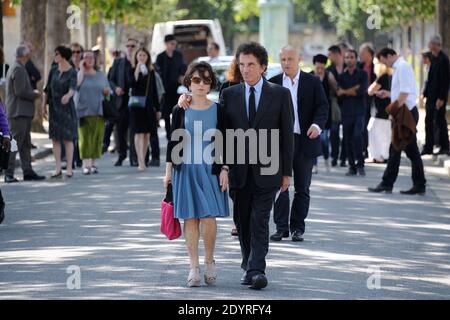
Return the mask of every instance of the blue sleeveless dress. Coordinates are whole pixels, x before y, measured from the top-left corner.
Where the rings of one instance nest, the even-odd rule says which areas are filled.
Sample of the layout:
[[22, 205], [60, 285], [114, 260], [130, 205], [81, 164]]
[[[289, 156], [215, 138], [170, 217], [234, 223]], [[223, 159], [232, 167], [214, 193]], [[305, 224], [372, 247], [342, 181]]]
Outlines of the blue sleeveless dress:
[[229, 216], [228, 192], [221, 192], [219, 182], [219, 177], [212, 174], [212, 164], [213, 154], [206, 155], [210, 159], [204, 159], [203, 154], [206, 147], [211, 144], [211, 141], [203, 141], [203, 136], [206, 130], [216, 129], [218, 107], [215, 102], [208, 109], [202, 110], [197, 110], [190, 108], [185, 111], [185, 128], [189, 133], [191, 138], [185, 145], [183, 152], [183, 163], [178, 170], [174, 170], [172, 183], [173, 187], [174, 214], [175, 218], [184, 219], [216, 217], [225, 217]]

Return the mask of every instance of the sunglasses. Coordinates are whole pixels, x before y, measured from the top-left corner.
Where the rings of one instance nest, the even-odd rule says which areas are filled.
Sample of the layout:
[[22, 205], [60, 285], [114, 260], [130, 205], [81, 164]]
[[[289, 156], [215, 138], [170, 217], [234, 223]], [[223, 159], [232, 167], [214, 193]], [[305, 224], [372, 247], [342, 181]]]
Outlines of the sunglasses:
[[126, 45], [127, 48], [134, 48], [137, 46], [133, 45]]
[[72, 54], [79, 54], [82, 52], [79, 50], [74, 50], [73, 49]]
[[195, 84], [199, 84], [203, 81], [204, 84], [206, 85], [210, 85], [212, 83], [212, 79], [210, 78], [202, 79], [204, 78], [196, 77], [192, 77], [191, 80], [191, 82]]

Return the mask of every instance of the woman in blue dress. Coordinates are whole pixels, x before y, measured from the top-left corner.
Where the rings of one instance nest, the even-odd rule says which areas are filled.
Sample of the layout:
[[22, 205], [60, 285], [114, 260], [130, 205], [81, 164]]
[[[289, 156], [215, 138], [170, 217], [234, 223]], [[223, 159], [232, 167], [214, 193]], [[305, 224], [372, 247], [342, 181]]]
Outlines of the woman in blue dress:
[[166, 175], [164, 181], [166, 187], [172, 182], [173, 190], [174, 213], [175, 218], [184, 219], [184, 235], [190, 260], [190, 271], [187, 282], [188, 287], [200, 286], [199, 248], [200, 230], [201, 228], [205, 247], [205, 267], [204, 280], [207, 285], [215, 283], [217, 276], [214, 257], [214, 252], [217, 230], [216, 218], [229, 216], [228, 196], [227, 192], [229, 167], [223, 164], [224, 154], [226, 122], [226, 112], [217, 104], [207, 99], [207, 95], [216, 84], [216, 80], [212, 69], [208, 63], [201, 62], [191, 64], [185, 76], [184, 83], [192, 93], [192, 99], [189, 107], [186, 111], [178, 106], [174, 108], [172, 117], [171, 140], [168, 144], [166, 162]]

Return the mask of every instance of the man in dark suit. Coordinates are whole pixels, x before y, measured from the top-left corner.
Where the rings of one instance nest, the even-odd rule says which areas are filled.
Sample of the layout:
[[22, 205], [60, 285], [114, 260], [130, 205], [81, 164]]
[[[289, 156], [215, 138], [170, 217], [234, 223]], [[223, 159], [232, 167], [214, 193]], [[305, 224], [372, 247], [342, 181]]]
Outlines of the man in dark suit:
[[288, 237], [291, 230], [292, 241], [303, 241], [303, 235], [305, 231], [305, 220], [308, 214], [310, 201], [310, 186], [314, 159], [322, 154], [322, 149], [319, 136], [327, 121], [329, 112], [329, 105], [320, 79], [312, 74], [303, 72], [299, 69], [300, 57], [299, 52], [291, 46], [287, 46], [280, 51], [280, 60], [284, 72], [268, 80], [289, 89], [293, 102], [292, 109], [295, 121], [293, 130], [295, 138], [294, 157], [293, 165], [295, 193], [289, 222], [289, 215], [290, 203], [288, 190], [281, 192], [274, 206], [274, 220], [278, 230], [269, 238], [274, 241], [279, 241], [284, 237]]
[[177, 42], [175, 36], [171, 34], [165, 36], [164, 43], [165, 41], [166, 50], [158, 55], [155, 64], [157, 71], [162, 79], [165, 91], [162, 110], [163, 112], [162, 116], [165, 122], [166, 135], [169, 141], [170, 139], [170, 116], [173, 108], [177, 103], [179, 96], [177, 92], [178, 87], [181, 85], [183, 77], [186, 71], [187, 67], [184, 61], [182, 53], [176, 49], [177, 47]]
[[[267, 279], [265, 275], [266, 263], [265, 259], [269, 248], [269, 225], [270, 213], [276, 194], [278, 190], [287, 191], [292, 173], [293, 149], [293, 119], [291, 101], [289, 90], [266, 81], [263, 76], [268, 64], [268, 54], [264, 47], [256, 43], [245, 43], [238, 48], [236, 56], [245, 83], [226, 88], [221, 95], [220, 104], [226, 108], [229, 122], [228, 127], [235, 130], [242, 129], [245, 133], [256, 132], [259, 141], [263, 129], [269, 130], [269, 154], [278, 160], [278, 165], [274, 173], [268, 174], [265, 170], [271, 165], [263, 164], [261, 160], [261, 149], [259, 156], [251, 151], [250, 142], [246, 139], [245, 150], [237, 148], [238, 144], [234, 143], [235, 157], [245, 152], [245, 162], [241, 165], [235, 160], [230, 172], [230, 185], [231, 193], [234, 203], [234, 220], [239, 234], [242, 256], [241, 268], [245, 271], [240, 283], [254, 289], [260, 289], [267, 286]], [[279, 136], [276, 141], [272, 141], [272, 131], [278, 132]], [[274, 145], [279, 147], [279, 153], [271, 150]]]
[[425, 120], [426, 138], [426, 142], [421, 155], [433, 153], [435, 129], [439, 129], [439, 141], [440, 149], [439, 154], [449, 154], [449, 140], [446, 117], [446, 105], [448, 98], [448, 94], [450, 83], [450, 73], [449, 58], [442, 50], [442, 40], [440, 36], [434, 36], [429, 43], [429, 48], [432, 53], [433, 57], [429, 71], [428, 78], [424, 91], [424, 95], [427, 99], [426, 104], [426, 116]]
[[[138, 41], [130, 38], [127, 42], [126, 49], [126, 57], [116, 58], [108, 74], [108, 79], [114, 92], [113, 99], [115, 105], [119, 111], [120, 117], [117, 123], [118, 139], [119, 137], [118, 148], [119, 157], [114, 166], [121, 166], [127, 155], [127, 151], [128, 147], [127, 140], [129, 125], [129, 110], [128, 105], [132, 71], [132, 66], [131, 62], [134, 58], [134, 54], [137, 49]], [[134, 140], [134, 136], [132, 132], [130, 132], [130, 164], [133, 166], [137, 166], [137, 157], [133, 160]], [[107, 134], [111, 135], [111, 130], [107, 130]]]

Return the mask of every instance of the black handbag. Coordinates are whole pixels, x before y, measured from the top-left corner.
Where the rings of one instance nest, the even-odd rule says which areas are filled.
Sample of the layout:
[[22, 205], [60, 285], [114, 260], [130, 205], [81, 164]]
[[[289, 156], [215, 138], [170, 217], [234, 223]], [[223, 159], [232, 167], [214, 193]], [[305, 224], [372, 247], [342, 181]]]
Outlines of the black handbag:
[[113, 103], [112, 104], [110, 97], [109, 99], [105, 98], [102, 103], [103, 115], [104, 119], [105, 119], [108, 121], [113, 122], [117, 121], [120, 117], [119, 111], [118, 110]]
[[6, 151], [3, 145], [3, 135], [0, 135], [0, 169], [7, 170], [8, 168], [9, 163], [10, 151]]

